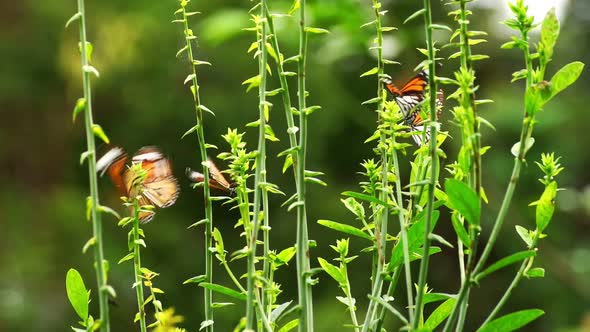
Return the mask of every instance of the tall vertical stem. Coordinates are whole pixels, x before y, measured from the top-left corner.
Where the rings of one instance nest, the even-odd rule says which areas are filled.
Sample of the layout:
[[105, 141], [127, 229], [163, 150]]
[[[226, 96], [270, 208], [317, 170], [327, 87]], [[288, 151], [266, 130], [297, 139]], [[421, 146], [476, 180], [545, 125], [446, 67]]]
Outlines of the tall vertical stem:
[[140, 328], [141, 332], [147, 332], [146, 324], [144, 302], [143, 282], [142, 279], [140, 250], [140, 246], [139, 239], [140, 241], [139, 220], [139, 211], [140, 209], [137, 197], [135, 197], [134, 200], [133, 240], [134, 262], [134, 286], [136, 290], [136, 294], [138, 307], [139, 320]]
[[311, 284], [307, 282], [308, 276], [308, 272], [310, 268], [309, 255], [308, 230], [306, 214], [306, 189], [305, 178], [307, 135], [306, 84], [306, 67], [307, 35], [305, 23], [305, 18], [306, 0], [300, 0], [299, 43], [298, 70], [298, 89], [299, 123], [299, 145], [297, 163], [298, 200], [297, 213], [297, 245], [296, 256], [298, 280], [298, 294], [300, 309], [299, 332], [308, 332], [313, 331], [313, 318], [312, 295]]
[[[199, 150], [201, 157], [203, 180], [203, 190], [205, 209], [205, 217], [207, 221], [205, 225], [205, 239], [204, 243], [205, 257], [205, 282], [209, 283], [213, 283], [213, 278], [212, 274], [213, 266], [213, 253], [209, 250], [213, 245], [212, 241], [213, 223], [213, 214], [209, 183], [210, 175], [209, 168], [206, 166], [208, 161], [207, 148], [204, 133], [203, 113], [200, 96], [197, 73], [197, 66], [194, 58], [191, 39], [193, 37], [188, 25], [188, 17], [185, 6], [182, 6], [182, 15], [184, 23], [184, 32], [188, 58], [191, 65], [191, 69], [193, 90], [192, 92], [195, 112]], [[207, 288], [203, 288], [204, 295], [205, 321], [213, 321], [213, 309], [212, 290]], [[213, 332], [214, 328], [212, 323], [206, 326], [206, 332]]]
[[81, 49], [81, 59], [84, 97], [86, 106], [85, 111], [85, 128], [87, 145], [89, 181], [90, 185], [91, 214], [92, 222], [93, 236], [95, 240], [94, 251], [94, 256], [101, 323], [100, 332], [109, 332], [110, 330], [108, 299], [107, 282], [107, 273], [104, 266], [104, 250], [102, 229], [101, 214], [97, 211], [100, 205], [99, 200], [97, 183], [96, 162], [96, 152], [93, 128], [94, 124], [93, 122], [91, 84], [89, 66], [89, 57], [87, 47], [85, 5], [84, 0], [77, 0], [79, 19], [79, 29]]
[[430, 0], [424, 0], [424, 21], [429, 63], [429, 84], [430, 120], [429, 124], [430, 128], [430, 133], [429, 152], [431, 167], [431, 172], [428, 186], [429, 190], [426, 211], [423, 252], [420, 268], [418, 284], [418, 290], [416, 298], [415, 313], [412, 322], [412, 328], [417, 328], [420, 320], [421, 320], [423, 299], [428, 270], [430, 245], [431, 223], [433, 212], [434, 194], [438, 171], [437, 137], [436, 112], [436, 107], [437, 91], [435, 77], [436, 77], [435, 70], [435, 54], [432, 36], [432, 24]]
[[[254, 206], [253, 210], [252, 223], [249, 236], [248, 265], [247, 294], [246, 329], [254, 330], [256, 324], [254, 317], [255, 306], [258, 298], [255, 287], [255, 271], [256, 245], [260, 220], [260, 211], [261, 203], [265, 201], [268, 202], [267, 193], [263, 185], [266, 181], [266, 170], [265, 165], [266, 157], [265, 144], [266, 114], [265, 110], [268, 106], [266, 99], [266, 75], [267, 59], [266, 40], [267, 36], [266, 29], [266, 0], [261, 0], [260, 5], [260, 22], [257, 22], [259, 34], [259, 48], [259, 73], [260, 77], [259, 94], [259, 123], [258, 152], [256, 156], [255, 182], [254, 185]], [[267, 216], [267, 207], [265, 206], [265, 216]], [[260, 315], [264, 314], [262, 309]]]

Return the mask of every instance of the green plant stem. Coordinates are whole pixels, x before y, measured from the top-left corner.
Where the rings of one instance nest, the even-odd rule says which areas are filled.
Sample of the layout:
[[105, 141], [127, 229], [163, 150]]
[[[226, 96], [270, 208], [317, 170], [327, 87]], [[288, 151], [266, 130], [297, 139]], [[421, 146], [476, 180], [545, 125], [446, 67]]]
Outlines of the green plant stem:
[[93, 124], [92, 101], [90, 72], [84, 69], [89, 67], [89, 62], [87, 49], [85, 5], [84, 0], [77, 0], [79, 18], [79, 29], [81, 48], [81, 60], [84, 98], [86, 102], [85, 115], [85, 127], [88, 158], [87, 156], [90, 188], [91, 212], [93, 235], [95, 240], [94, 249], [94, 255], [101, 323], [100, 328], [100, 332], [110, 332], [110, 327], [107, 284], [107, 273], [104, 267], [104, 250], [101, 215], [98, 211], [100, 205], [99, 201], [97, 180], [95, 139], [93, 131]]
[[[259, 93], [259, 123], [258, 150], [256, 157], [255, 182], [254, 185], [254, 204], [251, 229], [249, 234], [246, 235], [250, 237], [248, 255], [247, 290], [247, 296], [246, 329], [254, 330], [256, 323], [254, 319], [255, 302], [259, 292], [255, 288], [255, 271], [256, 249], [258, 232], [260, 221], [260, 207], [266, 193], [266, 189], [262, 185], [265, 181], [266, 174], [265, 163], [266, 156], [265, 139], [266, 120], [265, 113], [265, 108], [267, 107], [266, 96], [266, 73], [267, 61], [266, 38], [266, 21], [265, 16], [266, 0], [261, 0], [261, 21], [258, 28], [259, 34], [259, 71], [260, 78]], [[261, 313], [265, 313], [263, 309]]]
[[147, 332], [146, 324], [144, 302], [143, 282], [142, 279], [140, 250], [140, 246], [139, 239], [140, 241], [139, 220], [139, 212], [140, 208], [139, 206], [138, 199], [134, 197], [134, 202], [133, 239], [134, 263], [134, 286], [136, 290], [138, 308], [139, 320], [140, 328], [141, 332]]
[[298, 74], [298, 85], [299, 127], [299, 147], [296, 167], [297, 169], [297, 175], [296, 180], [298, 184], [297, 228], [296, 243], [296, 259], [298, 282], [298, 297], [300, 309], [301, 308], [298, 329], [299, 332], [309, 332], [313, 331], [313, 312], [311, 284], [307, 280], [310, 267], [309, 255], [308, 228], [306, 214], [306, 193], [305, 174], [307, 142], [307, 121], [306, 98], [306, 87], [305, 89], [306, 72], [307, 33], [305, 29], [305, 16], [306, 0], [300, 0], [299, 35]]
[[345, 259], [347, 258], [341, 255], [341, 259], [342, 264], [343, 274], [346, 278], [346, 284], [343, 290], [347, 298], [347, 304], [353, 326], [353, 330], [356, 332], [359, 332], [358, 325], [359, 327], [358, 321], [356, 315], [355, 306], [353, 302], [353, 298], [351, 292], [350, 282], [349, 282], [347, 265]]
[[[526, 112], [526, 105], [520, 137], [520, 145], [518, 155], [514, 160], [513, 168], [509, 183], [507, 188], [499, 211], [487, 243], [473, 271], [467, 275], [465, 283], [461, 286], [455, 307], [447, 320], [443, 332], [449, 331], [452, 327], [457, 316], [457, 307], [461, 306], [466, 297], [467, 291], [472, 285], [471, 276], [476, 274], [483, 268], [496, 241], [510, 206], [515, 189], [520, 177], [520, 173], [525, 156], [525, 143], [527, 139], [531, 134], [531, 124], [533, 121]], [[528, 35], [523, 31], [523, 40], [527, 41], [527, 46], [524, 51], [527, 74], [526, 90], [532, 85], [532, 63], [530, 57], [530, 51], [528, 47]]]
[[[482, 174], [480, 149], [481, 145], [479, 127], [479, 122], [475, 100], [474, 87], [470, 86], [470, 91], [464, 91], [462, 105], [465, 110], [471, 110], [470, 122], [472, 123], [473, 136], [474, 144], [472, 144], [473, 153], [472, 156], [474, 166], [471, 171], [471, 184], [478, 198], [478, 204], [481, 208], [481, 182]], [[466, 0], [460, 0], [460, 33], [461, 55], [461, 66], [466, 73], [472, 71], [471, 54], [471, 49], [469, 43], [467, 10], [466, 9]], [[462, 283], [468, 281], [464, 274], [470, 274], [473, 268], [477, 251], [479, 240], [479, 231], [470, 225], [469, 232], [471, 242], [467, 264], [462, 275]], [[462, 331], [466, 315], [469, 295], [469, 290], [466, 295], [466, 300], [462, 302], [460, 307], [459, 322], [457, 325], [457, 331]], [[462, 252], [462, 244], [459, 245]]]
[[[390, 297], [392, 296], [396, 288], [399, 279], [400, 273], [400, 269], [398, 266], [393, 272], [393, 279], [390, 281], [386, 294], [389, 298]], [[386, 308], [382, 306], [378, 315], [378, 322], [376, 326], [375, 331], [380, 331], [384, 321], [386, 310], [387, 312]]]
[[[205, 142], [203, 115], [201, 104], [197, 74], [197, 68], [193, 54], [192, 45], [189, 32], [188, 19], [186, 8], [182, 6], [182, 12], [184, 23], [184, 32], [188, 58], [191, 65], [192, 75], [192, 83], [194, 87], [193, 98], [195, 109], [198, 142], [201, 159], [203, 179], [203, 189], [205, 209], [205, 217], [207, 221], [205, 225], [205, 239], [204, 243], [205, 255], [205, 282], [213, 283], [213, 278], [212, 274], [213, 268], [213, 253], [209, 250], [213, 245], [212, 233], [213, 231], [213, 211], [209, 183], [210, 175], [209, 168], [206, 166], [208, 161], [206, 140]], [[204, 295], [205, 317], [205, 321], [213, 320], [213, 297], [212, 290], [207, 288], [203, 288]], [[206, 332], [213, 332], [214, 328], [212, 323], [206, 327]]]
[[430, 120], [429, 124], [430, 128], [430, 134], [429, 151], [431, 166], [431, 172], [428, 186], [429, 188], [426, 212], [423, 253], [421, 260], [415, 308], [416, 313], [411, 321], [412, 323], [412, 328], [416, 329], [422, 317], [422, 305], [428, 270], [429, 261], [430, 239], [434, 200], [434, 194], [438, 169], [436, 110], [437, 91], [435, 77], [435, 60], [434, 47], [432, 37], [432, 24], [430, 0], [424, 0], [425, 14], [424, 12], [425, 30], [429, 63], [429, 84]]

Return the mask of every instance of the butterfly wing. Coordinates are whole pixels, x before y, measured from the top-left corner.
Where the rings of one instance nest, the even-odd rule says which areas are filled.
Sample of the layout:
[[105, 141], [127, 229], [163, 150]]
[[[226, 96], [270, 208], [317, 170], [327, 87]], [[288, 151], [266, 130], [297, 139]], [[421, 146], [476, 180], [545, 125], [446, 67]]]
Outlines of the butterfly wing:
[[121, 147], [115, 147], [106, 152], [97, 162], [97, 172], [101, 172], [101, 177], [106, 172], [108, 172], [109, 176], [121, 194], [126, 196], [128, 193], [128, 189], [125, 183], [124, 175], [126, 168], [126, 164], [128, 156]]
[[179, 191], [178, 184], [175, 178], [171, 176], [147, 183], [144, 183], [143, 190], [143, 196], [144, 196], [155, 205], [161, 208], [165, 208], [170, 206], [174, 204], [179, 196]]
[[422, 71], [408, 81], [400, 90], [388, 79], [383, 79], [386, 88], [393, 96], [403, 115], [407, 119], [418, 108], [424, 100], [424, 93], [428, 80], [428, 75], [426, 71]]
[[222, 189], [226, 191], [230, 191], [231, 184], [226, 180], [224, 176], [221, 172], [216, 166], [211, 159], [208, 159], [207, 164], [210, 172], [211, 178], [210, 183], [215, 182], [217, 182], [218, 186], [217, 188]]

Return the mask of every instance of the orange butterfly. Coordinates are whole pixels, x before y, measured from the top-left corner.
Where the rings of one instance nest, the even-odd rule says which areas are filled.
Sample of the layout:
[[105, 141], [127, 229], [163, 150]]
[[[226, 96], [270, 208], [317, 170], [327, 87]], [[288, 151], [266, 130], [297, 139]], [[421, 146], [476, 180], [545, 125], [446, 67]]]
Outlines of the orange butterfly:
[[[135, 153], [132, 159], [132, 164], [137, 164], [141, 163], [142, 170], [146, 172], [146, 176], [141, 187], [137, 188], [136, 184], [138, 176], [131, 168], [127, 167], [127, 163], [128, 155], [120, 147], [115, 147], [110, 150], [97, 161], [97, 171], [101, 172], [101, 176], [108, 171], [110, 177], [122, 195], [132, 198], [138, 195], [139, 205], [154, 205], [161, 208], [169, 207], [175, 203], [179, 195], [179, 187], [176, 179], [172, 174], [170, 161], [155, 147], [143, 147]], [[142, 223], [150, 222], [155, 214], [155, 211], [140, 211], [139, 218]]]
[[[428, 75], [427, 71], [423, 70], [405, 84], [401, 89], [397, 88], [389, 78], [382, 78], [386, 88], [394, 98], [404, 117], [403, 123], [411, 127], [412, 131], [419, 132], [411, 136], [420, 147], [423, 143], [421, 134], [424, 129], [423, 120], [420, 114], [421, 106], [424, 101], [425, 97], [426, 88], [428, 84]], [[437, 93], [437, 118], [441, 116], [444, 97], [443, 91], [440, 88]], [[428, 127], [426, 130], [426, 141], [430, 140], [430, 131]]]
[[[209, 183], [210, 187], [226, 192], [231, 197], [235, 196], [235, 191], [236, 183], [231, 183], [227, 181], [219, 169], [215, 165], [211, 159], [207, 159], [207, 165], [206, 165], [209, 169], [210, 176]], [[202, 173], [194, 171], [188, 167], [186, 169], [186, 174], [190, 181], [196, 183], [200, 183], [204, 181], [204, 176]]]

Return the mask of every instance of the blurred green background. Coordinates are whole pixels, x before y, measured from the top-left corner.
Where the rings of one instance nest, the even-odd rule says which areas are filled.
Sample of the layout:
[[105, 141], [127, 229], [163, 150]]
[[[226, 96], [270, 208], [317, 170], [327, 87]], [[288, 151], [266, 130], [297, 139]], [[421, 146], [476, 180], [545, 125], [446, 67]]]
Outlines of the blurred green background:
[[[89, 287], [95, 287], [91, 253], [82, 254], [81, 249], [91, 233], [91, 225], [83, 218], [88, 191], [87, 167], [79, 165], [79, 154], [85, 150], [83, 120], [72, 124], [71, 113], [76, 99], [82, 95], [77, 26], [64, 30], [64, 23], [77, 10], [75, 1], [24, 1], [1, 1], [0, 7], [0, 331], [65, 331], [78, 320], [66, 299], [64, 280], [70, 266], [80, 270]], [[87, 1], [88, 38], [94, 45], [94, 64], [102, 75], [93, 81], [95, 119], [115, 143], [132, 152], [145, 145], [157, 145], [171, 158], [183, 191], [175, 206], [159, 212], [154, 221], [145, 226], [148, 246], [143, 253], [144, 265], [162, 274], [155, 283], [167, 293], [160, 299], [185, 317], [184, 326], [194, 332], [202, 318], [202, 290], [181, 282], [204, 271], [202, 230], [185, 229], [204, 215], [200, 191], [191, 189], [182, 172], [186, 166], [199, 167], [196, 137], [179, 138], [195, 122], [190, 92], [182, 83], [189, 69], [185, 58], [174, 58], [183, 41], [180, 27], [170, 23], [178, 1]], [[546, 269], [546, 278], [523, 281], [505, 307], [504, 313], [536, 306], [548, 312], [526, 331], [590, 331], [590, 157], [589, 76], [585, 70], [580, 80], [545, 107], [535, 128], [536, 143], [531, 151], [492, 261], [525, 247], [513, 229], [516, 224], [532, 228], [535, 210], [528, 206], [542, 191], [536, 161], [542, 152], [556, 151], [567, 170], [557, 179], [566, 190], [558, 196], [558, 209], [535, 264]], [[329, 247], [339, 235], [314, 223], [319, 218], [355, 223], [340, 203], [340, 192], [357, 188], [361, 160], [372, 157], [371, 146], [362, 143], [374, 130], [376, 115], [360, 103], [375, 96], [376, 81], [358, 76], [375, 65], [374, 55], [369, 53], [373, 31], [358, 26], [373, 19], [369, 0], [309, 0], [309, 25], [330, 29], [331, 35], [310, 36], [308, 68], [309, 102], [323, 107], [310, 118], [308, 168], [325, 172], [329, 187], [309, 186], [310, 238], [319, 241], [311, 256], [334, 257]], [[227, 148], [220, 136], [230, 127], [246, 131], [251, 149], [256, 141], [256, 130], [243, 128], [258, 115], [255, 92], [247, 94], [241, 82], [257, 73], [257, 64], [246, 51], [254, 37], [241, 29], [250, 25], [247, 0], [192, 1], [192, 8], [204, 13], [193, 18], [191, 25], [197, 37], [197, 58], [213, 63], [213, 67], [200, 67], [201, 97], [217, 117], [207, 117], [206, 137], [210, 143]], [[475, 47], [476, 53], [490, 54], [492, 59], [476, 63], [480, 97], [496, 101], [481, 107], [480, 113], [497, 127], [484, 130], [483, 144], [494, 146], [485, 156], [484, 183], [490, 203], [484, 207], [483, 233], [486, 237], [504, 192], [512, 165], [509, 149], [519, 136], [523, 83], [509, 84], [512, 72], [524, 67], [518, 50], [502, 50], [498, 47], [510, 38], [508, 29], [497, 23], [508, 15], [503, 1], [481, 1], [473, 8], [472, 28], [490, 32], [489, 42]], [[386, 37], [385, 54], [403, 64], [386, 68], [388, 73], [401, 84], [422, 59], [416, 47], [424, 47], [424, 30], [419, 20], [403, 25], [402, 21], [422, 4], [418, 1], [384, 1], [385, 23], [400, 28]], [[586, 1], [530, 1], [539, 18], [552, 4], [556, 5], [563, 26], [549, 74], [575, 59], [590, 64], [590, 3]], [[131, 264], [115, 265], [126, 252], [126, 232], [117, 227], [114, 218], [104, 217], [106, 256], [111, 262], [110, 282], [118, 291], [117, 306], [111, 308], [113, 331], [136, 331], [132, 321], [136, 307]], [[336, 284], [325, 275], [319, 275], [320, 285], [314, 288], [317, 331], [336, 331], [348, 315], [334, 296], [340, 294]], [[487, 279], [472, 292], [467, 330], [473, 330], [501, 295], [516, 271], [512, 267]], [[281, 174], [282, 162], [273, 157], [288, 146], [280, 98], [274, 96], [271, 123], [281, 141], [270, 145], [269, 178], [289, 194], [294, 191], [290, 174]], [[458, 271], [455, 250], [446, 249], [432, 260], [429, 285], [437, 291], [452, 293], [458, 289]], [[295, 215], [278, 208], [284, 198], [272, 196], [272, 248], [281, 249], [294, 244]], [[223, 231], [227, 248], [238, 250], [244, 245], [233, 227], [238, 214], [216, 203], [216, 226]], [[370, 261], [364, 255], [350, 269], [360, 313], [364, 311]], [[294, 55], [298, 46], [296, 18], [284, 18], [275, 22], [285, 57]], [[277, 274], [284, 290], [279, 303], [296, 297], [295, 262]], [[241, 306], [216, 311], [217, 331], [230, 331], [243, 313]], [[116, 190], [105, 176], [100, 181], [101, 202], [123, 212]], [[434, 21], [453, 25], [442, 2], [434, 1]], [[436, 232], [454, 240], [446, 210]], [[448, 140], [444, 147], [449, 157], [444, 163], [453, 162], [459, 142]], [[272, 11], [286, 12], [289, 1], [271, 1]], [[441, 75], [449, 76], [458, 62], [445, 60]], [[456, 133], [447, 111], [442, 118], [444, 128]], [[215, 279], [229, 286], [222, 269], [216, 265]], [[436, 33], [439, 46], [448, 41], [449, 33]], [[271, 78], [271, 88], [279, 87], [275, 76]], [[236, 263], [236, 271], [244, 271], [242, 262]], [[98, 316], [96, 300], [92, 304], [94, 316]], [[408, 173], [407, 156], [401, 171]], [[353, 248], [360, 249], [364, 243], [354, 242]]]

